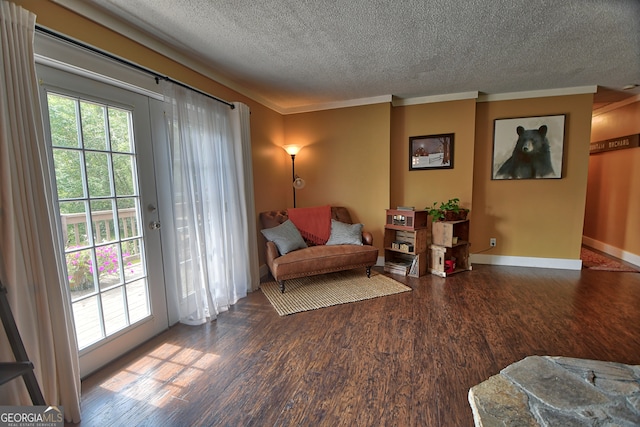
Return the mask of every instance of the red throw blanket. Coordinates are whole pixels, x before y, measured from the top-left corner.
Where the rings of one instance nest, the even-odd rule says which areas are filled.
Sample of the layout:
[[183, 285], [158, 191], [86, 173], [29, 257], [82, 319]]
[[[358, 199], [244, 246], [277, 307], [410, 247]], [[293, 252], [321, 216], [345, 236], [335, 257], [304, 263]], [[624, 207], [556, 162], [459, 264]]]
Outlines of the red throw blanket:
[[318, 245], [324, 245], [328, 240], [331, 233], [331, 207], [327, 205], [325, 206], [302, 208], [290, 208], [287, 210], [288, 216], [305, 239]]

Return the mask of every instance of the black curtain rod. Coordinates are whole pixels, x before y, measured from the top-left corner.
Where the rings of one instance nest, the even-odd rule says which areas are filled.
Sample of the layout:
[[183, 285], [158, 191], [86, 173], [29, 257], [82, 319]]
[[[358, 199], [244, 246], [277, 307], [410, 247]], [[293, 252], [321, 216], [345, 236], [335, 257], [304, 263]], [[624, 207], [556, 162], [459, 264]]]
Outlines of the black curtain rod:
[[231, 109], [235, 108], [234, 104], [230, 102], [214, 96], [195, 88], [175, 80], [167, 76], [161, 75], [154, 71], [114, 55], [86, 44], [72, 38], [66, 36], [42, 26], [36, 24], [36, 31], [43, 33], [85, 49], [123, 64], [127, 66], [151, 75], [155, 78], [156, 83], [159, 84], [159, 80], [165, 80], [208, 97], [224, 104], [228, 105]]

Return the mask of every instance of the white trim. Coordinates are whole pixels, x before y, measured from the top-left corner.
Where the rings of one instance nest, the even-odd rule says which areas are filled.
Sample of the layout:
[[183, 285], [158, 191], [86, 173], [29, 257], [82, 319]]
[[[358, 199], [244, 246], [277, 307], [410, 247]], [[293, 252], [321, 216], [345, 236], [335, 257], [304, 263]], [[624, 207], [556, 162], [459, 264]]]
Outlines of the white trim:
[[595, 93], [597, 92], [597, 86], [587, 86], [563, 88], [516, 92], [496, 94], [481, 94], [478, 98], [478, 102], [488, 102], [523, 99], [547, 97], [562, 96]]
[[472, 264], [485, 264], [506, 266], [527, 267], [547, 268], [552, 269], [581, 270], [582, 266], [582, 260], [551, 258], [529, 257], [508, 256], [479, 254], [472, 254], [470, 256]]
[[635, 96], [632, 96], [621, 101], [609, 104], [605, 106], [593, 111], [592, 116], [593, 117], [618, 109], [636, 102], [640, 102], [640, 94], [636, 94]]
[[479, 91], [473, 91], [469, 92], [434, 95], [418, 97], [402, 98], [394, 96], [392, 105], [395, 107], [404, 106], [424, 104], [472, 99], [478, 99], [479, 95]]
[[36, 32], [34, 46], [36, 63], [73, 74], [89, 78], [152, 98], [162, 100], [162, 90], [150, 74], [133, 68], [70, 43], [40, 32]]
[[284, 115], [303, 113], [335, 109], [377, 104], [384, 103], [391, 103], [393, 99], [392, 95], [382, 95], [382, 96], [354, 99], [349, 100], [332, 102], [321, 104], [314, 104], [296, 107], [287, 108], [277, 111]]
[[163, 96], [155, 91], [147, 90], [138, 86], [100, 74], [63, 62], [36, 54], [35, 59], [36, 63], [73, 74], [88, 78], [126, 90], [145, 96], [162, 101], [163, 100]]
[[632, 264], [636, 266], [640, 267], [640, 255], [635, 254], [597, 240], [588, 237], [583, 235], [582, 239], [582, 243], [585, 245], [605, 253], [619, 259]]

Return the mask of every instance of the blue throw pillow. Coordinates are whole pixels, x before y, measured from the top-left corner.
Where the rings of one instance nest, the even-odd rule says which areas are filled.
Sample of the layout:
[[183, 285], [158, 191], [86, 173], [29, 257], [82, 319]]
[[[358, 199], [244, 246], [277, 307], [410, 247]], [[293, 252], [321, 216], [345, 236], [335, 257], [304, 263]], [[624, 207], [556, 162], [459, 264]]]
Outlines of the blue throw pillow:
[[295, 225], [289, 219], [275, 227], [261, 230], [261, 232], [268, 241], [274, 242], [281, 255], [284, 255], [297, 249], [306, 248], [307, 245]]
[[362, 240], [362, 234], [363, 224], [349, 224], [331, 219], [331, 234], [329, 239], [326, 243], [326, 245], [341, 245], [346, 244], [359, 245], [363, 245]]

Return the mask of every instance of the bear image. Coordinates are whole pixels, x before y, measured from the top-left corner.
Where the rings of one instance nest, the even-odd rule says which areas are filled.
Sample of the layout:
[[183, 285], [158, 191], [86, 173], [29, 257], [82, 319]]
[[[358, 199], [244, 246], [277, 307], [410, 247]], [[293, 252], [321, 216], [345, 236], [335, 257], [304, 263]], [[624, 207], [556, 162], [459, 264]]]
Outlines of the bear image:
[[518, 139], [510, 158], [505, 161], [499, 169], [496, 176], [511, 179], [516, 179], [539, 178], [555, 174], [551, 162], [549, 141], [546, 136], [548, 130], [546, 125], [542, 125], [537, 129], [524, 129], [521, 125], [516, 128]]

